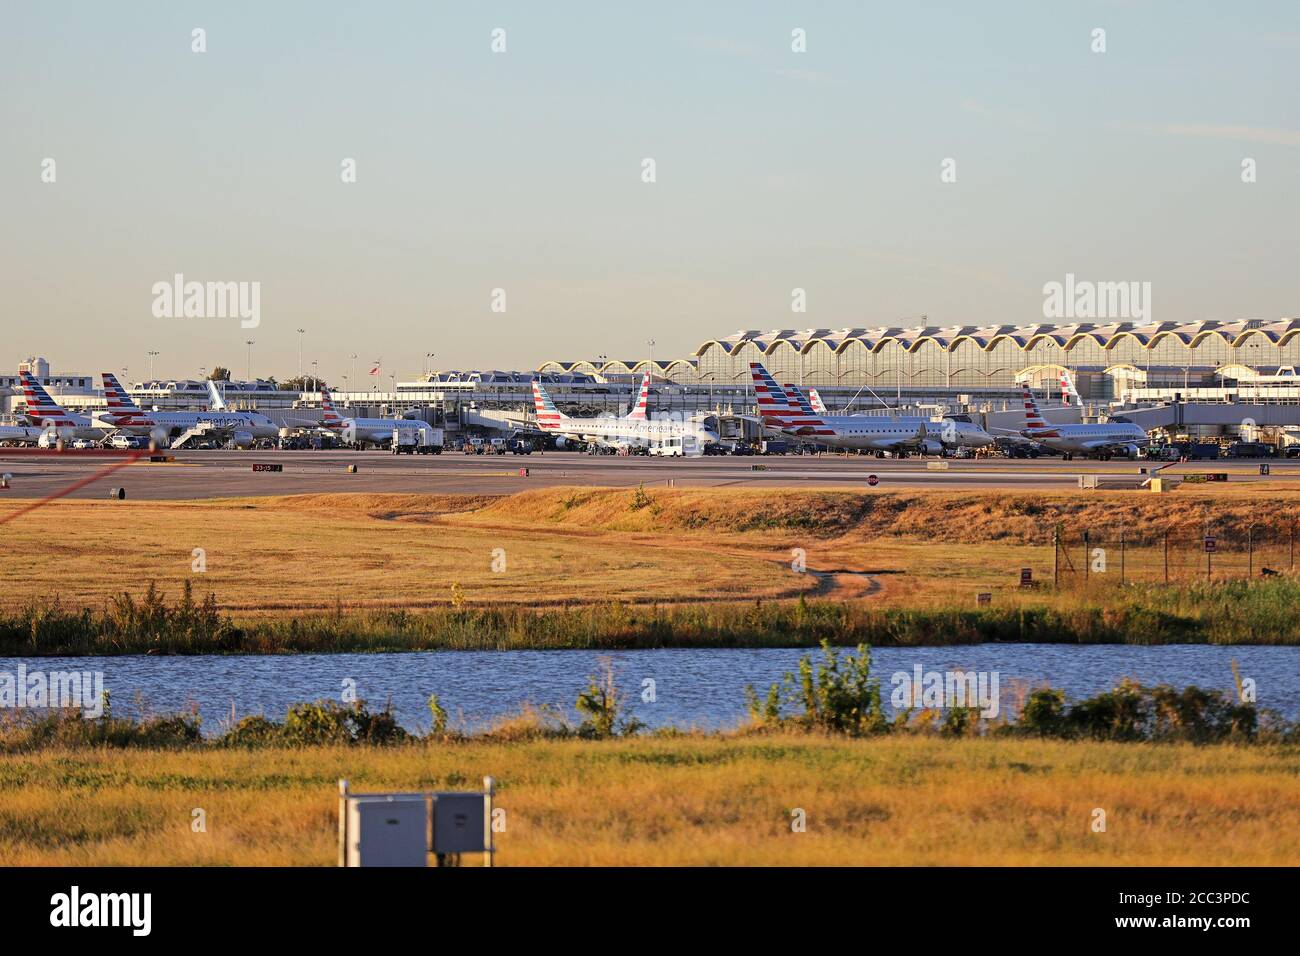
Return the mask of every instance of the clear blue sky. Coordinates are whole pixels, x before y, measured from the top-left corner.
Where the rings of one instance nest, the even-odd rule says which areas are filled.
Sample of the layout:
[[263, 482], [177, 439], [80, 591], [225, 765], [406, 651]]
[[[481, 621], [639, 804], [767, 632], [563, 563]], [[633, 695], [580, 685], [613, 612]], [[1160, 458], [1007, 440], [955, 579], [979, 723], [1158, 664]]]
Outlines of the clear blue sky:
[[[532, 367], [549, 358], [644, 356], [650, 336], [658, 357], [678, 356], [736, 328], [829, 327], [894, 322], [926, 312], [937, 325], [1041, 321], [1044, 283], [1065, 277], [1151, 281], [1156, 320], [1296, 316], [1300, 229], [1300, 5], [1293, 3], [1100, 2], [806, 3], [9, 3], [0, 16], [0, 268], [6, 369], [31, 352], [68, 371], [127, 367], [140, 378], [155, 348], [159, 374], [190, 375], [220, 362], [243, 374], [246, 337], [255, 337], [254, 373], [287, 376], [297, 370], [297, 327], [307, 328], [303, 357], [336, 382], [355, 352], [406, 378], [432, 350], [437, 368]], [[150, 286], [180, 271], [189, 279], [261, 282], [262, 326], [250, 332], [231, 319], [155, 319]], [[792, 288], [807, 289], [808, 313], [790, 313]], [[344, 157], [357, 159], [358, 182], [339, 181]], [[207, 53], [190, 52], [192, 28], [207, 30]], [[490, 291], [506, 289], [507, 313], [489, 311]], [[1258, 182], [1240, 182], [1244, 157], [1258, 161]], [[505, 28], [507, 53], [492, 54], [490, 31]], [[956, 159], [957, 183], [940, 182], [941, 161]], [[807, 53], [790, 51], [793, 28], [807, 30]], [[641, 183], [641, 160], [656, 160], [657, 183]], [[41, 183], [43, 158], [56, 159], [57, 182]], [[1091, 52], [1093, 27], [1106, 29], [1106, 53]]]

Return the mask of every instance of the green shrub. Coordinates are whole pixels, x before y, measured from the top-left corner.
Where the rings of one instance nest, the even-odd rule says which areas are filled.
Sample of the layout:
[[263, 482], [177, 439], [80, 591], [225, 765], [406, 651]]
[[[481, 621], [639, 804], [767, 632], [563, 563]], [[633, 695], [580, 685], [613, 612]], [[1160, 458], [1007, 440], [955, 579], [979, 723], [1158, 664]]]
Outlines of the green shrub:
[[259, 715], [242, 718], [237, 724], [226, 731], [216, 742], [220, 746], [243, 747], [258, 747], [271, 745], [283, 742], [283, 726]]
[[[883, 712], [879, 680], [870, 676], [871, 659], [869, 649], [859, 644], [856, 654], [846, 653], [842, 661], [827, 639], [821, 645], [823, 660], [815, 669], [811, 656], [805, 655], [800, 658], [797, 674], [787, 673], [781, 684], [773, 683], [762, 706], [752, 686], [746, 688], [751, 715], [762, 725], [772, 727], [795, 725], [832, 733], [860, 736], [886, 732], [890, 725]], [[786, 713], [786, 707], [795, 708], [791, 714]]]
[[589, 676], [587, 688], [579, 693], [575, 707], [585, 717], [577, 731], [579, 736], [588, 739], [606, 739], [620, 734], [633, 735], [645, 726], [634, 718], [626, 718], [620, 724], [620, 716], [626, 705], [626, 700], [616, 685], [612, 664], [607, 660], [603, 660], [601, 674]]

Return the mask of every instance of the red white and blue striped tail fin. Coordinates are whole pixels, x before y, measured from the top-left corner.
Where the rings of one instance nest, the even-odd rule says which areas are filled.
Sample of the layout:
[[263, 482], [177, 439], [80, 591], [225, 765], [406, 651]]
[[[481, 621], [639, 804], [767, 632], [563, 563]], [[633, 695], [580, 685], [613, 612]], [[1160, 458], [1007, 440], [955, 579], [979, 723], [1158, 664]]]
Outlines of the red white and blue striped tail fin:
[[1063, 404], [1068, 405], [1078, 405], [1082, 403], [1078, 392], [1067, 370], [1062, 370], [1060, 377], [1060, 384]]
[[329, 429], [342, 428], [345, 420], [337, 413], [328, 389], [325, 385], [320, 384], [322, 411], [323, 409], [322, 424]]
[[27, 416], [39, 425], [49, 420], [65, 420], [69, 417], [67, 411], [53, 400], [37, 380], [27, 371], [19, 373], [24, 393]]
[[628, 420], [646, 420], [648, 416], [648, 401], [651, 373], [647, 371], [642, 380], [637, 401], [627, 416]]
[[562, 420], [566, 417], [558, 409], [541, 383], [540, 378], [534, 378], [532, 383], [537, 424], [542, 431], [558, 431]]
[[139, 413], [143, 411], [111, 372], [101, 372], [107, 408], [112, 412], [125, 413]]
[[749, 363], [756, 394], [756, 402], [761, 420], [765, 424], [778, 428], [785, 426], [794, 416], [794, 412], [784, 391], [776, 382], [761, 363]]
[[101, 372], [106, 404], [110, 420], [119, 427], [124, 426], [140, 419], [143, 411], [111, 372]]
[[791, 403], [798, 408], [799, 412], [806, 416], [816, 416], [817, 413], [809, 400], [797, 386], [790, 384], [785, 384], [783, 387], [789, 401]]
[[1043, 437], [1041, 438], [1059, 437], [1059, 433], [1043, 419], [1031, 390], [1027, 383], [1022, 383], [1021, 387], [1023, 396], [1026, 422], [1025, 434], [1032, 438]]
[[814, 387], [809, 390], [810, 402], [815, 414], [821, 415], [825, 415], [829, 414], [828, 410], [821, 398], [818, 392]]

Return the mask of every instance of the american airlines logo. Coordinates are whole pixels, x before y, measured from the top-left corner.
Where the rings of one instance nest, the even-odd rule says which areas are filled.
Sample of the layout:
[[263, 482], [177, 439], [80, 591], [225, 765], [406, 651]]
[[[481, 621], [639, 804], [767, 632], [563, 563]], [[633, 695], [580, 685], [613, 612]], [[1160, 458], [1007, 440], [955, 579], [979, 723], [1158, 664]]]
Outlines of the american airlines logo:
[[1100, 282], [1076, 280], [1074, 273], [1067, 273], [1064, 282], [1050, 281], [1043, 286], [1044, 303], [1043, 314], [1046, 319], [1120, 319], [1150, 322], [1152, 313], [1151, 282]]
[[151, 286], [153, 297], [152, 314], [157, 318], [239, 318], [242, 329], [257, 328], [260, 324], [260, 281], [199, 282], [186, 280], [183, 274], [174, 274], [172, 282], [160, 281]]

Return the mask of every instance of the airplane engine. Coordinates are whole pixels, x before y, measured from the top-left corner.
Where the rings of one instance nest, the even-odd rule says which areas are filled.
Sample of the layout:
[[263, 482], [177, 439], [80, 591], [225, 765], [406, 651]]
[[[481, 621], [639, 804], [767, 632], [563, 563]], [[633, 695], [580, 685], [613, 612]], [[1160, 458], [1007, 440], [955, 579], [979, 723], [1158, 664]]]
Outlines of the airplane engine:
[[1140, 451], [1139, 445], [1131, 444], [1125, 447], [1125, 452], [1128, 458], [1136, 460], [1139, 457]]
[[567, 447], [568, 443], [564, 437], [557, 437], [555, 441], [555, 446], [558, 450]]
[[159, 426], [155, 426], [149, 433], [151, 451], [159, 448], [166, 447], [168, 442], [168, 432], [166, 428]]
[[232, 441], [237, 448], [245, 449], [251, 447], [254, 441], [254, 437], [250, 432], [242, 431], [235, 431], [232, 436]]
[[925, 454], [932, 455], [937, 455], [942, 454], [944, 446], [942, 442], [935, 440], [927, 439], [922, 441], [922, 449]]

